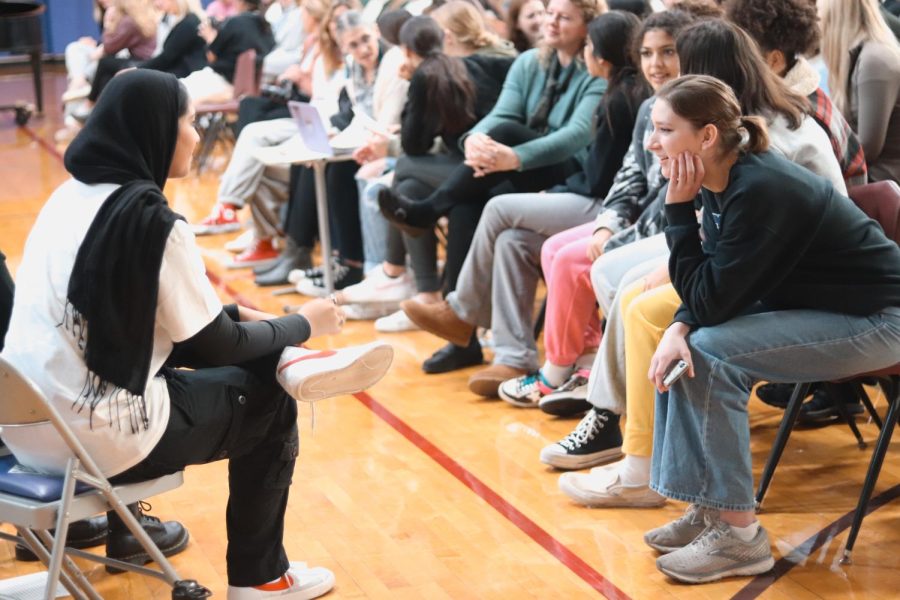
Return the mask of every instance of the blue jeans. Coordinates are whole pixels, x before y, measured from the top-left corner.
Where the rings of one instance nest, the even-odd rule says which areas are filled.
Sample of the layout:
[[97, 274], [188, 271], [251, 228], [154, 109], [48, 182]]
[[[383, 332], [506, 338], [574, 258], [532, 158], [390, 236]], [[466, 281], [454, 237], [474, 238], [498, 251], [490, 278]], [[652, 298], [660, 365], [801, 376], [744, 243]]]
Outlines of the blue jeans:
[[795, 310], [748, 314], [716, 326], [697, 329], [688, 338], [696, 377], [683, 377], [671, 387], [669, 394], [657, 394], [650, 488], [670, 498], [728, 511], [749, 511], [755, 508], [747, 407], [752, 386], [759, 381], [782, 383], [833, 380], [891, 366], [900, 362], [900, 307], [892, 307], [867, 317], [808, 310]]

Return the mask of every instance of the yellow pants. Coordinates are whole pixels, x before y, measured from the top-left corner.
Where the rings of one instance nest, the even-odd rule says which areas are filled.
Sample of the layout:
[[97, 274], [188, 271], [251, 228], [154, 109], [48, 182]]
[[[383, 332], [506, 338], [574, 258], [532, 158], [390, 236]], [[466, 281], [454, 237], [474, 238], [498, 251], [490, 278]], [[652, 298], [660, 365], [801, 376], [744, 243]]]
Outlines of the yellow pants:
[[624, 317], [626, 372], [627, 413], [624, 436], [623, 452], [630, 455], [650, 457], [652, 453], [655, 397], [656, 389], [647, 376], [649, 365], [664, 332], [671, 322], [681, 301], [671, 283], [643, 292], [644, 280], [640, 279], [622, 291], [621, 306]]

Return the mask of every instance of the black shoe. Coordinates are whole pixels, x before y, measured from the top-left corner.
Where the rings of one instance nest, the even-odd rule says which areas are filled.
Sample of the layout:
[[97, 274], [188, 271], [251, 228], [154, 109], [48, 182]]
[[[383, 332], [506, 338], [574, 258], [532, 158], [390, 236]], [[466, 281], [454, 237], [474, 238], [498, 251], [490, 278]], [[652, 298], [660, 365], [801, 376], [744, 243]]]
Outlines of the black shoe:
[[[341, 290], [347, 287], [361, 282], [364, 276], [362, 268], [340, 264], [333, 271], [334, 279], [333, 281], [335, 290]], [[326, 296], [325, 289], [324, 275], [317, 277], [305, 277], [297, 283], [297, 291], [302, 294], [314, 297], [322, 297]], [[308, 273], [314, 270], [309, 270]]]
[[838, 420], [842, 417], [835, 404], [835, 400], [843, 403], [848, 416], [852, 417], [863, 412], [864, 408], [855, 396], [843, 397], [839, 387], [831, 385], [824, 385], [817, 388], [811, 399], [802, 405], [797, 421], [798, 424], [807, 425], [817, 425], [828, 424]]
[[[173, 556], [184, 550], [188, 544], [189, 536], [187, 529], [177, 522], [173, 521], [162, 522], [159, 518], [148, 515], [143, 510], [149, 510], [150, 506], [144, 502], [128, 506], [131, 511], [165, 557]], [[143, 547], [116, 513], [110, 511], [107, 515], [109, 520], [109, 531], [106, 548], [106, 557], [115, 559], [137, 565], [144, 565], [152, 560]], [[114, 574], [124, 572], [114, 567], [106, 566], [107, 572]]]
[[287, 250], [266, 270], [256, 276], [255, 281], [256, 285], [265, 286], [283, 285], [288, 283], [288, 276], [291, 271], [297, 269], [308, 269], [312, 267], [311, 252], [309, 248], [301, 248], [295, 247], [289, 253]]
[[378, 198], [379, 208], [384, 217], [404, 232], [414, 237], [419, 237], [434, 226], [438, 217], [432, 214], [426, 202], [414, 202], [386, 187], [379, 189]]
[[609, 410], [595, 408], [591, 409], [579, 423], [573, 432], [561, 441], [544, 447], [540, 454], [540, 461], [559, 469], [571, 470], [587, 468], [619, 457], [622, 453], [621, 448], [623, 441], [619, 425], [620, 417]]
[[437, 351], [430, 357], [423, 362], [422, 369], [427, 374], [440, 374], [483, 364], [483, 356], [481, 347], [476, 335], [473, 335], [468, 345], [464, 347], [449, 343]]
[[[106, 542], [108, 525], [106, 514], [74, 522], [69, 525], [66, 542], [67, 547], [82, 549], [93, 547]], [[15, 545], [15, 559], [26, 562], [38, 561], [38, 557], [28, 548], [20, 544]], [[55, 530], [50, 530], [52, 536]]]
[[[768, 383], [758, 387], [756, 393], [759, 399], [766, 404], [781, 409], [785, 409], [792, 395], [795, 385], [791, 383]], [[810, 393], [814, 392], [815, 386], [810, 388]]]

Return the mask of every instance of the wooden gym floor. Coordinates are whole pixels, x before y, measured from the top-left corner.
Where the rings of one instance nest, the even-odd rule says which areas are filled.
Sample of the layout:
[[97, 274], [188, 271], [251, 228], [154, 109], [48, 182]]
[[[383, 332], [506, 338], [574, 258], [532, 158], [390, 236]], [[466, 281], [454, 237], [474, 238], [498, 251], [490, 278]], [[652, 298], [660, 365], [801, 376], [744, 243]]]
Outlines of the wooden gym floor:
[[[285, 544], [290, 558], [329, 567], [338, 579], [330, 598], [498, 598], [791, 598], [896, 598], [900, 596], [900, 463], [896, 441], [889, 453], [850, 567], [838, 562], [871, 451], [858, 450], [845, 425], [794, 432], [760, 518], [770, 533], [778, 562], [772, 574], [699, 586], [674, 585], [654, 568], [654, 553], [642, 543], [643, 532], [679, 516], [684, 506], [671, 501], [662, 509], [590, 510], [569, 502], [557, 489], [557, 473], [538, 462], [539, 449], [569, 433], [578, 420], [563, 420], [472, 396], [464, 385], [472, 370], [426, 377], [419, 366], [442, 342], [426, 333], [377, 334], [370, 322], [350, 322], [341, 336], [314, 340], [312, 347], [332, 347], [381, 339], [394, 344], [396, 361], [387, 377], [369, 392], [319, 403], [313, 430], [307, 406], [300, 409], [301, 448], [287, 514]], [[29, 228], [45, 199], [67, 176], [52, 134], [62, 125], [58, 100], [66, 84], [63, 75], [45, 75], [46, 114], [17, 129], [11, 113], [0, 113], [0, 246], [15, 274]], [[154, 515], [184, 522], [193, 537], [187, 550], [172, 560], [182, 577], [197, 579], [223, 598], [226, 587], [224, 513], [227, 491], [225, 462], [188, 469], [184, 487], [152, 500]], [[223, 244], [230, 236], [200, 237], [210, 277], [225, 301], [239, 301], [278, 313], [284, 303], [303, 302], [299, 296], [274, 297], [255, 287], [248, 271], [226, 271]], [[219, 166], [205, 174], [170, 183], [166, 191], [174, 209], [191, 221], [205, 215], [215, 199], [218, 177], [227, 157], [220, 155]], [[168, 598], [164, 584], [132, 575], [109, 576], [99, 567], [90, 566], [89, 575], [106, 598]], [[753, 400], [750, 413], [755, 464], [761, 468], [778, 425], [781, 413]], [[30, 75], [0, 74], [0, 104], [32, 97]], [[0, 545], [0, 578], [38, 571], [34, 563], [16, 563], [10, 545]], [[865, 438], [871, 442], [878, 433], [874, 425], [860, 423]]]

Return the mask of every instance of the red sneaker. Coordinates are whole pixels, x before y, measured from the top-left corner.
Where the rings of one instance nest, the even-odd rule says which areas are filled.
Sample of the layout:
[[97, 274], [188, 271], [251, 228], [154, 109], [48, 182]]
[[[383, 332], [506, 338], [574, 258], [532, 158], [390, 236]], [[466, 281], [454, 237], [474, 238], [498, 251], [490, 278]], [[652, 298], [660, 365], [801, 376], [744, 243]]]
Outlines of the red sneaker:
[[270, 263], [279, 257], [280, 253], [273, 245], [271, 239], [254, 239], [248, 248], [233, 258], [232, 262], [228, 264], [228, 268], [238, 268], [259, 266], [265, 263]]
[[237, 212], [239, 208], [233, 205], [225, 203], [217, 203], [210, 214], [198, 224], [193, 225], [193, 230], [196, 235], [210, 235], [231, 232], [239, 230], [241, 225], [238, 219]]

